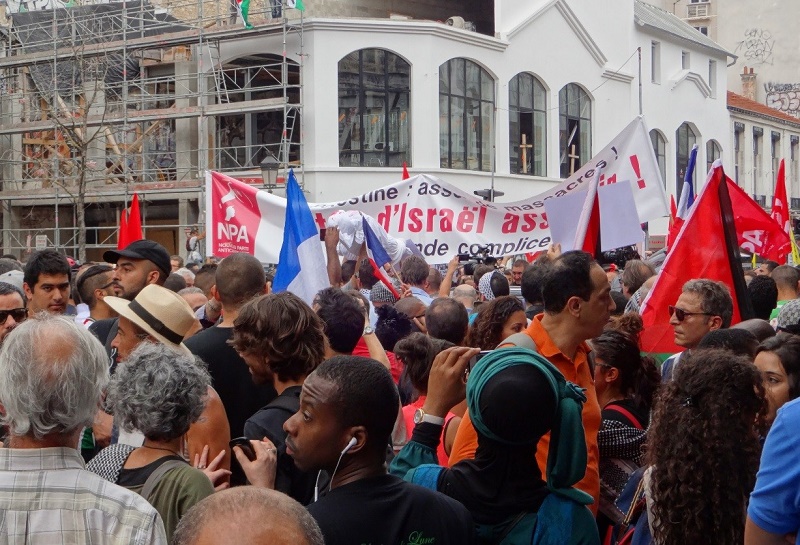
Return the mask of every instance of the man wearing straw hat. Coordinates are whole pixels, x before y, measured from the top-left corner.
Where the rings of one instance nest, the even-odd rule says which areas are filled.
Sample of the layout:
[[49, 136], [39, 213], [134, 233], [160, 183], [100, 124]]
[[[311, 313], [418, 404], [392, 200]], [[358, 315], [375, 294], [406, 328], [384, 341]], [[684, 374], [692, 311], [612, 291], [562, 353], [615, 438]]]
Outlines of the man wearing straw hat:
[[[177, 352], [192, 355], [183, 342], [184, 337], [192, 330], [196, 323], [196, 319], [190, 306], [181, 296], [161, 286], [151, 284], [145, 286], [132, 301], [112, 296], [106, 297], [105, 302], [120, 315], [116, 335], [110, 345], [116, 349], [122, 361], [142, 342], [151, 342], [160, 343]], [[225, 452], [221, 467], [228, 469], [230, 465], [229, 454], [227, 448], [230, 437], [230, 432], [226, 413], [219, 396], [213, 388], [209, 387], [209, 399], [201, 418], [191, 426], [187, 435], [186, 452], [190, 461], [201, 455], [205, 446], [209, 445], [209, 455], [212, 459], [221, 452]], [[139, 434], [120, 434], [120, 442], [139, 446], [144, 438]]]

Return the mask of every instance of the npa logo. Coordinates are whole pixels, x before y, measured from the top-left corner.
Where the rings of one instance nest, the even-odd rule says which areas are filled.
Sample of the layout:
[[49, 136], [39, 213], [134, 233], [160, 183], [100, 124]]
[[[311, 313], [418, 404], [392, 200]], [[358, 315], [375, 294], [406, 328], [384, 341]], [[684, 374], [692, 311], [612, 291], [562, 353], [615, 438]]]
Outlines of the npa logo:
[[231, 183], [227, 181], [228, 191], [220, 200], [218, 205], [224, 212], [225, 218], [217, 223], [217, 237], [221, 242], [228, 241], [239, 244], [239, 243], [250, 244], [250, 240], [248, 234], [246, 225], [237, 223], [230, 223], [236, 216], [236, 206], [242, 204], [252, 211], [258, 210], [248, 195], [242, 191], [233, 187]]

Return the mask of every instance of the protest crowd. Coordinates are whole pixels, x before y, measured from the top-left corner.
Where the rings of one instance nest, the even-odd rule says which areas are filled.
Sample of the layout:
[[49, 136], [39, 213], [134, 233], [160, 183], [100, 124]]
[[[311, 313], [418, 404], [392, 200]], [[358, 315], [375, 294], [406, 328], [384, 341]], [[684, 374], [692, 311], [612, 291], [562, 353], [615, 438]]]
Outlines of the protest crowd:
[[715, 268], [701, 267], [685, 245], [694, 220], [688, 218], [665, 261], [631, 247], [608, 252], [561, 249], [557, 243], [535, 256], [456, 255], [445, 265], [433, 266], [411, 248], [395, 263], [366, 224], [355, 259], [341, 257], [339, 228], [328, 224], [319, 248], [323, 266], [313, 272], [265, 267], [254, 255], [240, 252], [201, 263], [196, 230], [188, 259], [171, 255], [159, 243], [141, 238], [103, 254], [104, 263], [78, 263], [51, 249], [36, 251], [22, 264], [9, 255], [0, 259], [0, 417], [3, 430], [0, 467], [0, 543], [120, 543], [193, 545], [219, 543], [327, 545], [400, 544], [800, 544], [800, 486], [800, 268], [766, 260], [754, 268], [730, 260]]

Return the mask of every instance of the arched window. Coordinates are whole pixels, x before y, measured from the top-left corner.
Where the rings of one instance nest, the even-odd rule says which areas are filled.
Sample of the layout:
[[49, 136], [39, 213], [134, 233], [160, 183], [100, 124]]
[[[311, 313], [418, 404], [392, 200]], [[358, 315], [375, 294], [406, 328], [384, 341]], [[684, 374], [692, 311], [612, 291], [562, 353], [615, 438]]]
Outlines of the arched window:
[[447, 61], [439, 67], [440, 159], [440, 167], [446, 168], [487, 171], [492, 170], [492, 148], [495, 93], [494, 88], [494, 81], [488, 72], [476, 63], [466, 59], [458, 58]]
[[588, 94], [577, 84], [571, 83], [563, 87], [559, 93], [559, 111], [560, 173], [562, 178], [567, 178], [576, 171], [591, 158], [591, 101]]
[[654, 129], [649, 133], [661, 176], [666, 188], [666, 140], [658, 130]]
[[[288, 149], [281, 150], [282, 134], [284, 127], [284, 113], [282, 109], [269, 109], [262, 111], [238, 113], [234, 110], [217, 118], [216, 129], [217, 148], [216, 153], [216, 169], [223, 171], [236, 171], [255, 168], [266, 158], [271, 156], [283, 160], [282, 152], [288, 153], [287, 161], [291, 162], [300, 160], [300, 120], [297, 109], [291, 108], [286, 118]], [[283, 99], [283, 90], [281, 84], [282, 59], [279, 55], [265, 54], [254, 54], [228, 61], [216, 74], [217, 95], [230, 103], [244, 103], [264, 99]], [[299, 64], [289, 60], [286, 79], [289, 85], [287, 98], [290, 104], [299, 105]]]
[[706, 159], [707, 165], [706, 172], [710, 171], [712, 165], [714, 161], [721, 158], [722, 151], [720, 145], [714, 140], [709, 140], [706, 145]]
[[397, 55], [383, 49], [364, 49], [350, 53], [338, 62], [338, 102], [339, 166], [381, 166], [400, 167], [405, 162], [410, 164], [409, 141], [409, 90], [410, 64]]
[[[688, 123], [683, 123], [676, 132], [676, 203], [679, 199], [683, 186], [685, 173], [687, 168], [690, 154], [692, 147], [697, 143], [697, 136], [694, 131]], [[695, 167], [692, 180], [693, 187], [697, 190], [696, 182], [697, 176], [697, 168]]]
[[546, 176], [546, 142], [547, 138], [546, 125], [546, 90], [540, 81], [532, 75], [527, 73], [521, 73], [512, 78], [509, 85], [509, 128], [510, 172], [513, 173]]

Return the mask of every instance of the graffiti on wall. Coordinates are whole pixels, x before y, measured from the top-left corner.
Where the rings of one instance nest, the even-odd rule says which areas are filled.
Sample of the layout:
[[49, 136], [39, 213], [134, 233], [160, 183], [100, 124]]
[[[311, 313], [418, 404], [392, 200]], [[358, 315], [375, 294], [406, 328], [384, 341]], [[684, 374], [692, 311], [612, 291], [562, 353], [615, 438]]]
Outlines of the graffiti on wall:
[[779, 83], [769, 82], [764, 85], [766, 93], [766, 102], [767, 106], [792, 115], [800, 116], [800, 83]]
[[755, 28], [745, 30], [744, 39], [738, 43], [735, 52], [745, 59], [749, 64], [773, 64], [772, 55], [775, 41], [771, 34], [768, 30]]

